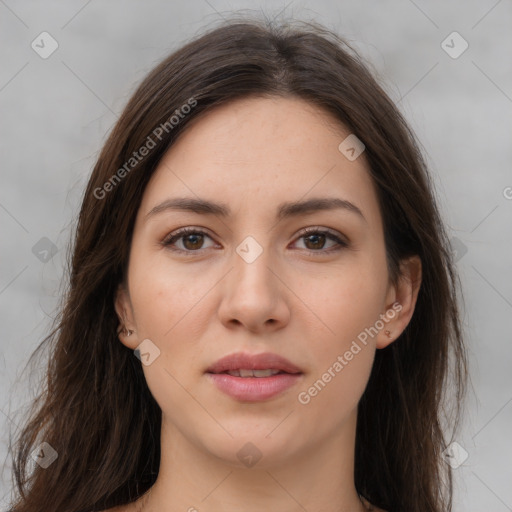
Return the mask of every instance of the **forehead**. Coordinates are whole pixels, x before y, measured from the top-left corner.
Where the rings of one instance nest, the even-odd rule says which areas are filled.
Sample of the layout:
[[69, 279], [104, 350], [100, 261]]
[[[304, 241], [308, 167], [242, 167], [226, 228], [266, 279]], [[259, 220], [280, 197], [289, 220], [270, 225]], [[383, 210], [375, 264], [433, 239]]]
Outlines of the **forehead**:
[[279, 98], [252, 98], [237, 100], [216, 108], [194, 120], [163, 157], [146, 189], [141, 206], [142, 213], [146, 214], [159, 202], [178, 196], [194, 196], [228, 203], [234, 211], [266, 211], [273, 214], [276, 206], [284, 201], [305, 200], [308, 196], [338, 197], [358, 205], [368, 219], [379, 224], [380, 218], [375, 189], [363, 155], [351, 162], [339, 151], [338, 146], [351, 132], [329, 113], [301, 99]]

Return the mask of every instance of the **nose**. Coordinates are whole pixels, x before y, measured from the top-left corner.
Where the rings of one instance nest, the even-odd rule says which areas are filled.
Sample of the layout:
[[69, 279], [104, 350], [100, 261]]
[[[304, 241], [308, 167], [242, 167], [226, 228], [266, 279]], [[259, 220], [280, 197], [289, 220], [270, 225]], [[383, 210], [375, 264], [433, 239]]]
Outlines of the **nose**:
[[224, 281], [222, 299], [218, 313], [221, 321], [228, 329], [239, 328], [244, 328], [254, 333], [260, 333], [269, 332], [281, 329], [290, 321], [290, 309], [287, 301], [289, 294], [285, 281], [280, 274], [278, 267], [271, 259], [270, 251], [265, 249], [253, 262], [250, 258], [244, 258], [234, 250], [233, 257], [233, 268]]

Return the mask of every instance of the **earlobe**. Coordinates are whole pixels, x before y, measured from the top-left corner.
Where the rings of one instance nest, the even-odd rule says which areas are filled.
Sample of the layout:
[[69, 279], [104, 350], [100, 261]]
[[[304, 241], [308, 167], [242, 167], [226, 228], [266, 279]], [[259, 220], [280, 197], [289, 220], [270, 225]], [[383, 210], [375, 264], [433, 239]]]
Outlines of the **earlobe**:
[[385, 313], [381, 315], [382, 322], [384, 325], [377, 336], [376, 343], [376, 348], [380, 349], [386, 347], [396, 340], [400, 335], [403, 329], [400, 329], [400, 315], [403, 309], [402, 305], [399, 301], [395, 301], [391, 306], [386, 309]]
[[135, 330], [133, 323], [133, 315], [128, 293], [124, 285], [120, 284], [116, 292], [116, 296], [114, 301], [114, 305], [118, 318], [120, 324], [117, 333], [120, 340], [126, 347], [133, 349], [137, 344], [136, 336], [134, 336]]
[[386, 325], [379, 333], [377, 337], [376, 347], [380, 349], [388, 346], [400, 336], [410, 322], [414, 312], [421, 283], [422, 270], [421, 259], [416, 255], [401, 261], [400, 266], [401, 274], [397, 284], [391, 286], [389, 299], [393, 304], [389, 304], [384, 315], [384, 321]]

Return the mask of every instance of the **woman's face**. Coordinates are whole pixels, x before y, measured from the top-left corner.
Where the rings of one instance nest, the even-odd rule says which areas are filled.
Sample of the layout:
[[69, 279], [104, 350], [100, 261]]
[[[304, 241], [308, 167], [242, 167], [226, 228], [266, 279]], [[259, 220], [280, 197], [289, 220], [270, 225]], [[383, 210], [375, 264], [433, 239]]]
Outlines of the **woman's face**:
[[[338, 149], [350, 132], [321, 110], [299, 99], [253, 98], [234, 101], [197, 119], [166, 154], [145, 190], [134, 228], [126, 290], [121, 289], [116, 301], [117, 314], [134, 334], [120, 339], [133, 350], [140, 344], [146, 382], [163, 412], [163, 427], [194, 448], [239, 466], [261, 456], [260, 466], [306, 453], [324, 440], [336, 438], [349, 420], [355, 425], [357, 404], [367, 384], [376, 348], [383, 348], [400, 334], [413, 312], [408, 306], [400, 312], [408, 293], [390, 284], [386, 263], [383, 227], [376, 195], [364, 157], [350, 150], [350, 139]], [[314, 200], [339, 201], [328, 208], [298, 206]], [[248, 360], [234, 359], [214, 368], [215, 362], [234, 354], [245, 354]], [[279, 370], [281, 374], [269, 376], [270, 372], [235, 372], [257, 369]], [[215, 207], [192, 206], [196, 202], [210, 202]], [[265, 353], [269, 359], [250, 358]], [[180, 197], [181, 207], [171, 206]], [[190, 233], [178, 233], [185, 227]]]

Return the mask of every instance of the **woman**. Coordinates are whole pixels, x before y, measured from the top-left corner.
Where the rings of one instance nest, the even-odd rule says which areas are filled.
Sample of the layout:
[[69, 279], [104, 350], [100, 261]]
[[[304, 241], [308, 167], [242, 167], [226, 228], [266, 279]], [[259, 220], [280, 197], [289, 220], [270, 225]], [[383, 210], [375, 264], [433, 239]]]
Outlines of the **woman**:
[[315, 24], [274, 26], [252, 20], [228, 22], [180, 48], [156, 67], [136, 90], [102, 150], [85, 192], [72, 253], [69, 289], [58, 325], [45, 342], [52, 343], [47, 385], [17, 441], [14, 471], [20, 496], [13, 505], [14, 511], [228, 511], [233, 510], [438, 512], [452, 510], [452, 475], [441, 454], [452, 440], [441, 427], [444, 396], [455, 399], [448, 425], [456, 432], [466, 380], [466, 357], [456, 299], [458, 282], [429, 174], [417, 145], [403, 118], [352, 49], [334, 34]]

